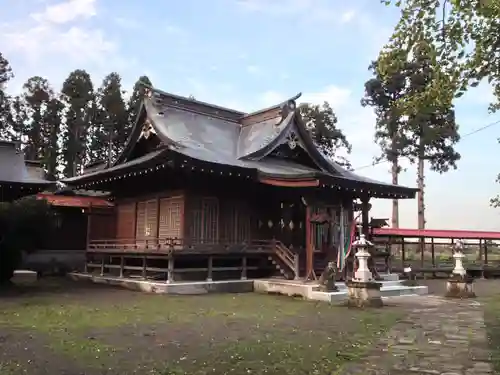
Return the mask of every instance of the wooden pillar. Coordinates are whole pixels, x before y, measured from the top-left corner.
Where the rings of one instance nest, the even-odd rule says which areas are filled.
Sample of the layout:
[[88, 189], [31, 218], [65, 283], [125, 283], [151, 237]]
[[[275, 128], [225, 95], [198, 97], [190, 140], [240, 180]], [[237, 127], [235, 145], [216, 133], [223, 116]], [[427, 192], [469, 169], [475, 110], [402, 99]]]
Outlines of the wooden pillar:
[[434, 278], [436, 275], [435, 270], [436, 266], [435, 259], [435, 247], [434, 238], [431, 238], [431, 248], [432, 266], [433, 270], [432, 275]]
[[401, 261], [402, 271], [404, 270], [405, 266], [405, 243], [404, 238], [401, 238]]
[[369, 238], [370, 240], [369, 225], [369, 197], [364, 197], [361, 199], [362, 205], [361, 204], [362, 211], [362, 215], [361, 213], [362, 221], [362, 232], [368, 240]]
[[485, 239], [484, 244], [484, 264], [487, 265], [488, 265], [488, 251], [487, 242]]
[[306, 209], [305, 230], [306, 232], [305, 238], [306, 244], [306, 280], [311, 280], [315, 279], [315, 276], [313, 266], [313, 246], [312, 239], [311, 216], [311, 210], [309, 206], [307, 206]]
[[85, 250], [84, 259], [84, 273], [88, 273], [88, 260], [89, 262], [88, 254], [87, 250]]
[[86, 250], [88, 250], [90, 245], [91, 233], [91, 208], [89, 208], [87, 212], [87, 224], [86, 243]]
[[102, 254], [101, 259], [101, 270], [100, 275], [103, 276], [104, 276], [104, 270], [105, 266], [104, 268], [105, 262], [105, 254]]
[[160, 204], [161, 200], [158, 196], [157, 198], [157, 214], [156, 231], [155, 235], [156, 239], [156, 247], [158, 251], [160, 247], [159, 235], [160, 217], [160, 212], [161, 206]]
[[174, 281], [174, 259], [173, 254], [168, 258], [168, 262], [167, 279], [167, 283], [170, 283]]
[[242, 269], [241, 278], [242, 280], [246, 280], [247, 278], [247, 258], [244, 254], [242, 260]]
[[213, 279], [213, 257], [211, 256], [208, 257], [207, 275], [207, 281], [212, 281]]
[[124, 276], [124, 268], [125, 258], [123, 254], [120, 258], [120, 278], [123, 278]]
[[[420, 243], [424, 245], [421, 245], [421, 255], [420, 253], [421, 266], [420, 264], [421, 270], [425, 269], [424, 268], [425, 248], [426, 241], [425, 237], [422, 237]], [[424, 274], [424, 272], [422, 271], [422, 277]]]
[[482, 239], [479, 239], [478, 252], [478, 259], [480, 264], [481, 272], [481, 278], [484, 279], [485, 277], [484, 268], [484, 261], [483, 254]]

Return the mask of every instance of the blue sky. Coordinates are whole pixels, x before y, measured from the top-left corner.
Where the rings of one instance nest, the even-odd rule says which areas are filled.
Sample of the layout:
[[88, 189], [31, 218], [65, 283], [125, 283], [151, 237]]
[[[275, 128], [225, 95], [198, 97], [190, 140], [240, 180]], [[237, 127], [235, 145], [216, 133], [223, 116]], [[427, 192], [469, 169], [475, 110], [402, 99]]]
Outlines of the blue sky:
[[[385, 7], [375, 0], [358, 0], [354, 2], [319, 0], [217, 0], [153, 1], [143, 2], [128, 0], [4, 0], [9, 4], [0, 15], [0, 49], [10, 61], [17, 76], [8, 89], [13, 92], [19, 91], [24, 81], [33, 74], [47, 77], [57, 89], [69, 72], [76, 68], [84, 68], [92, 74], [95, 85], [99, 85], [105, 74], [116, 70], [122, 75], [124, 88], [130, 89], [139, 75], [148, 74], [155, 86], [167, 91], [183, 95], [193, 95], [198, 99], [247, 111], [273, 104], [302, 91], [302, 101], [313, 102], [329, 101], [339, 117], [339, 124], [353, 144], [352, 163], [356, 168], [369, 165], [379, 150], [373, 142], [374, 117], [370, 110], [361, 108], [359, 101], [363, 93], [363, 84], [369, 77], [367, 66], [387, 39], [398, 17], [397, 9]], [[426, 185], [427, 219], [429, 228], [500, 230], [500, 211], [489, 208], [489, 198], [500, 191], [500, 186], [494, 182], [500, 167], [494, 160], [500, 149], [496, 139], [500, 131], [499, 124], [462, 140], [458, 148], [462, 155], [458, 170], [442, 175], [428, 171]], [[457, 103], [458, 119], [463, 135], [500, 119], [500, 115], [488, 115], [487, 106], [492, 97], [491, 90], [485, 85], [470, 92]], [[416, 227], [416, 200], [401, 202], [401, 226]], [[388, 164], [358, 169], [359, 173], [384, 181], [389, 181]], [[378, 217], [390, 217], [390, 201], [375, 201], [372, 215]], [[401, 184], [415, 186], [415, 169], [408, 165], [401, 177]]]

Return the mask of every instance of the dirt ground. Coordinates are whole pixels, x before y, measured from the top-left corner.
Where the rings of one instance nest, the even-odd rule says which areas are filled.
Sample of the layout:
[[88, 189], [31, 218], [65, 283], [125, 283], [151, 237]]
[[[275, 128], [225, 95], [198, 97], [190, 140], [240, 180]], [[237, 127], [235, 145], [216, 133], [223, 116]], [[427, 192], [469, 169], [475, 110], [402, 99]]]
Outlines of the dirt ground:
[[[193, 296], [184, 297], [152, 295], [109, 287], [58, 279], [45, 279], [35, 288], [13, 290], [0, 295], [0, 375], [28, 374], [33, 375], [119, 374], [190, 375], [215, 374], [313, 374], [324, 375], [334, 373], [345, 364], [357, 360], [399, 320], [407, 314], [407, 306], [394, 303], [380, 310], [352, 310], [344, 307], [304, 301], [285, 297], [252, 294]], [[490, 296], [498, 290], [500, 281], [476, 281], [476, 291], [479, 296]], [[445, 280], [429, 280], [420, 282], [429, 286], [430, 293], [443, 295], [445, 287]]]

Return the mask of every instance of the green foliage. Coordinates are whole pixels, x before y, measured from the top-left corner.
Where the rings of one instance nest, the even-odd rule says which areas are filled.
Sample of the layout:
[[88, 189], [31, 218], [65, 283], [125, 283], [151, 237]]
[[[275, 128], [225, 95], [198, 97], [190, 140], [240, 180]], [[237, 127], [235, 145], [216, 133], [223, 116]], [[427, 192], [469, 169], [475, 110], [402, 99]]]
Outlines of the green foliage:
[[8, 138], [8, 125], [10, 121], [10, 98], [7, 94], [5, 90], [8, 82], [13, 76], [12, 70], [8, 61], [0, 51], [0, 138]]
[[68, 177], [76, 175], [80, 168], [85, 162], [87, 154], [86, 145], [89, 125], [95, 117], [95, 112], [91, 110], [94, 96], [93, 84], [89, 74], [84, 70], [77, 69], [70, 74], [63, 84], [62, 91], [66, 108], [66, 113], [65, 120], [66, 128], [63, 135], [63, 159], [65, 163], [64, 170], [64, 175]]
[[398, 101], [402, 99], [407, 93], [408, 89], [408, 80], [409, 70], [406, 65], [402, 66], [400, 70], [392, 69], [383, 77], [378, 69], [379, 62], [375, 61], [370, 64], [369, 69], [373, 73], [373, 78], [369, 79], [365, 84], [365, 94], [361, 101], [363, 107], [369, 106], [373, 108], [376, 115], [375, 134], [375, 140], [379, 145], [381, 149], [381, 154], [375, 161], [388, 160], [393, 164], [393, 183], [397, 185], [397, 179], [400, 169], [398, 166], [398, 161], [401, 156], [405, 156], [409, 142], [406, 136], [407, 117], [398, 109]]
[[106, 76], [96, 94], [95, 99], [95, 109], [96, 115], [89, 131], [90, 135], [88, 162], [92, 163], [97, 161], [113, 159], [119, 153], [126, 142], [130, 129], [128, 122], [128, 114], [122, 91], [121, 78], [118, 73], [113, 72]]
[[435, 68], [439, 67], [443, 74], [435, 78], [435, 84], [427, 89], [424, 97], [431, 99], [460, 97], [471, 86], [477, 86], [482, 79], [487, 79], [494, 89], [497, 99], [497, 103], [492, 103], [491, 110], [498, 110], [498, 98], [500, 98], [500, 72], [497, 68], [500, 64], [500, 35], [498, 31], [500, 24], [500, 0], [473, 0], [469, 1], [461, 0], [381, 0], [385, 5], [393, 5], [401, 9], [401, 16], [388, 43], [384, 48], [381, 54], [385, 65], [393, 65], [398, 62], [390, 61], [390, 55], [395, 51], [406, 51], [418, 42], [425, 40], [433, 47], [432, 64]]
[[[439, 97], [439, 93], [435, 91], [437, 83], [441, 81], [443, 73], [438, 66], [433, 65], [434, 52], [432, 46], [423, 40], [408, 49], [407, 53], [397, 50], [391, 51], [391, 55], [387, 53], [370, 66], [376, 77], [365, 84], [366, 96], [362, 104], [374, 106], [377, 114], [376, 137], [382, 147], [383, 155], [389, 160], [402, 156], [409, 158], [411, 162], [424, 159], [429, 162], [432, 170], [442, 173], [456, 167], [456, 162], [460, 159], [460, 155], [454, 150], [454, 146], [459, 140], [458, 126], [455, 121], [455, 115], [452, 97], [447, 98]], [[386, 60], [390, 55], [393, 63], [388, 66]], [[390, 141], [394, 139], [394, 145]]]
[[137, 81], [134, 86], [132, 94], [128, 103], [128, 123], [129, 129], [135, 124], [138, 114], [142, 100], [144, 97], [146, 88], [152, 86], [150, 79], [146, 76], [141, 76]]
[[350, 155], [352, 147], [343, 132], [337, 126], [338, 119], [329, 103], [325, 102], [321, 105], [303, 104], [299, 107], [301, 116], [315, 143], [323, 153], [334, 160], [341, 165], [350, 168], [350, 163], [345, 157], [338, 155], [338, 150], [343, 149]]
[[58, 144], [59, 136], [61, 130], [63, 113], [64, 106], [63, 103], [58, 96], [53, 96], [47, 104], [45, 115], [45, 125], [44, 129], [46, 140], [46, 146], [44, 150], [44, 164], [47, 170], [47, 174], [50, 179], [56, 179], [58, 173], [57, 169], [58, 161], [60, 154], [60, 149]]
[[26, 136], [27, 142], [24, 149], [26, 159], [31, 160], [40, 160], [44, 158], [44, 151], [48, 144], [48, 136], [50, 132], [50, 124], [46, 124], [46, 113], [49, 101], [53, 98], [54, 94], [47, 80], [39, 76], [35, 76], [28, 79], [23, 86], [24, 91], [21, 98], [25, 110], [23, 113], [26, 117], [21, 120], [24, 125], [24, 130], [22, 135]]
[[22, 252], [32, 252], [42, 245], [46, 238], [47, 233], [50, 233], [50, 229], [53, 222], [54, 213], [50, 209], [49, 204], [45, 201], [37, 199], [33, 197], [29, 197], [8, 203], [0, 203], [0, 284], [8, 282], [12, 276], [14, 271], [19, 265], [22, 260]]

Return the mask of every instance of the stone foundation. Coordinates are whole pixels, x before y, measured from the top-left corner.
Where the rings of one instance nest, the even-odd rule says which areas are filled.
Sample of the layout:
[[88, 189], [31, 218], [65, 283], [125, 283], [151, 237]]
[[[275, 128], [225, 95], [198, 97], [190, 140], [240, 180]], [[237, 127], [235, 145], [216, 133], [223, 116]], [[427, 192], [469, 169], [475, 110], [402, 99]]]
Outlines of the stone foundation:
[[36, 272], [29, 270], [15, 270], [14, 273], [13, 277], [11, 278], [11, 282], [17, 285], [27, 285], [36, 283], [38, 279], [38, 276]]
[[454, 275], [447, 280], [447, 286], [446, 297], [451, 298], [472, 298], [476, 297], [476, 296], [473, 290], [473, 281], [472, 277], [466, 276], [462, 276]]
[[348, 298], [347, 305], [351, 307], [358, 307], [362, 308], [367, 307], [382, 307], [383, 305], [380, 289], [381, 287], [381, 283], [373, 282], [367, 282], [347, 281], [346, 284], [348, 291]]

